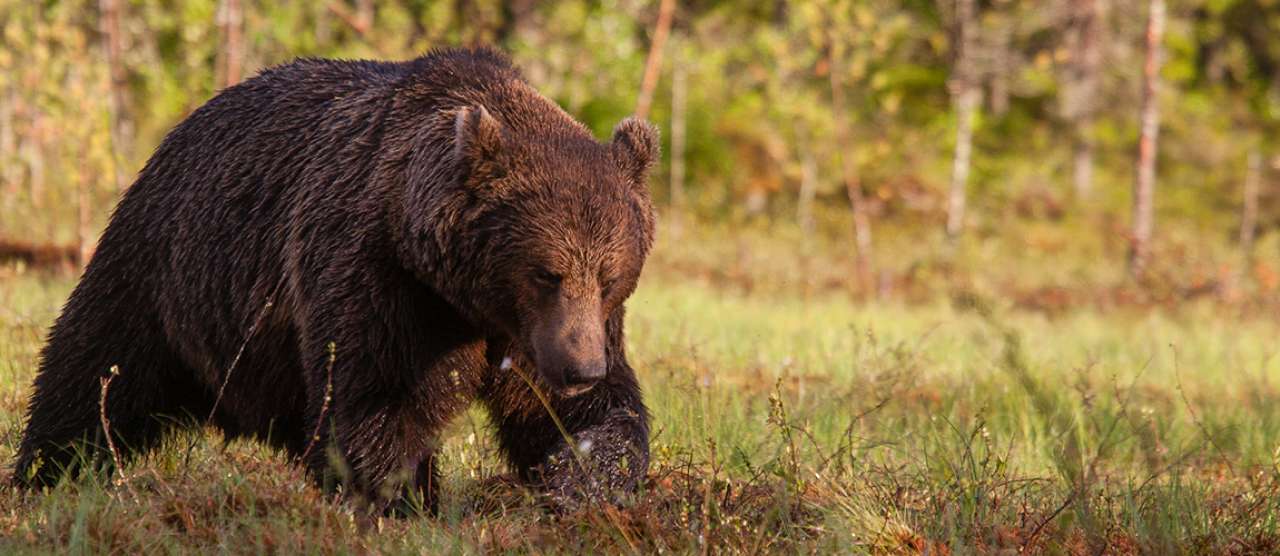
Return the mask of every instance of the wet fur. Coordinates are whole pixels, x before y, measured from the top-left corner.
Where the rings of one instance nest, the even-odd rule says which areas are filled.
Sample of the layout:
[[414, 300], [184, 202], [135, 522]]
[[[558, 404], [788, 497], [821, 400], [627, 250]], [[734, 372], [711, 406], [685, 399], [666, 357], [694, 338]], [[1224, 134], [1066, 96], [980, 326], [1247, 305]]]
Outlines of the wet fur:
[[[647, 468], [647, 419], [637, 382], [623, 352], [623, 302], [633, 289], [653, 237], [653, 216], [643, 179], [657, 152], [656, 135], [649, 125], [628, 119], [606, 145], [527, 85], [503, 55], [484, 49], [441, 51], [403, 63], [301, 60], [271, 69], [216, 96], [170, 132], [120, 202], [90, 264], [54, 326], [44, 350], [13, 475], [18, 485], [47, 485], [84, 465], [105, 462], [98, 411], [99, 377], [118, 365], [106, 407], [114, 438], [126, 457], [150, 450], [173, 428], [201, 423], [207, 415], [228, 435], [260, 438], [301, 457], [318, 481], [342, 485], [377, 508], [412, 496], [435, 508], [437, 433], [476, 398], [488, 408], [503, 452], [520, 475], [566, 498], [581, 498], [582, 485], [631, 490]], [[561, 397], [531, 365], [528, 329], [548, 304], [521, 278], [530, 267], [550, 264], [578, 273], [564, 295], [598, 291], [609, 372], [603, 382], [579, 397]], [[611, 447], [584, 454], [592, 473], [564, 462], [575, 456], [518, 371], [541, 384], [570, 433]], [[328, 447], [341, 456], [348, 471], [331, 467]], [[307, 450], [318, 422], [322, 439]], [[331, 380], [332, 400], [322, 401]], [[508, 356], [516, 368], [501, 368]]]

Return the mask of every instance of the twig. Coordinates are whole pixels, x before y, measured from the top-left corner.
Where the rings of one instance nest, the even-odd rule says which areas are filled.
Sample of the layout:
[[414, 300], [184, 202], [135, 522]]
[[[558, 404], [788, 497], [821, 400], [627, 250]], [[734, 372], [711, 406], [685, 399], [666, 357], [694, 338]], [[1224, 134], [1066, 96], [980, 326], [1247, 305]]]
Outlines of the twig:
[[1032, 545], [1047, 524], [1051, 522], [1068, 507], [1073, 503], [1076, 496], [1080, 491], [1073, 489], [1069, 496], [1064, 500], [1062, 504], [1036, 526], [1028, 536], [1018, 552], [1025, 553]]
[[1175, 378], [1180, 396], [1187, 410], [1192, 421], [1213, 448], [1227, 468], [1232, 477], [1236, 477], [1236, 473], [1232, 464], [1224, 451], [1197, 416], [1193, 407], [1187, 396], [1181, 380], [1179, 357], [1179, 353], [1175, 344], [1169, 344], [1174, 354], [1174, 366]]
[[106, 406], [110, 383], [121, 373], [118, 364], [110, 367], [108, 375], [100, 378], [99, 418], [108, 448], [111, 454], [116, 471], [119, 475], [117, 479], [117, 484], [124, 484], [133, 495], [132, 486], [126, 481], [122, 459], [112, 437]]
[[[204, 422], [206, 426], [211, 424], [229, 383], [231, 377], [249, 343], [255, 335], [257, 330], [274, 304], [274, 299], [282, 286], [283, 280], [278, 282], [256, 319], [249, 329], [242, 343], [227, 370], [214, 401]], [[190, 458], [198, 440], [197, 435], [192, 435], [191, 439], [187, 446], [183, 461], [184, 476], [189, 467]]]
[[[1117, 429], [1121, 418], [1117, 417], [1102, 437], [1094, 454], [1089, 463], [1087, 472], [1090, 479], [1097, 476], [1097, 466], [1104, 456], [1106, 451], [1112, 447], [1111, 440], [1113, 435]], [[1128, 408], [1139, 380], [1149, 367], [1154, 357], [1150, 357], [1134, 376], [1126, 392], [1122, 398], [1117, 384], [1116, 396], [1121, 399], [1118, 414], [1123, 416], [1128, 414]]]
[[119, 367], [114, 365], [109, 370], [109, 375], [100, 378], [99, 417], [109, 450], [112, 456], [117, 469], [122, 471], [121, 459], [110, 432], [110, 422], [107, 416], [106, 403], [110, 384], [119, 373]]
[[1204, 447], [1204, 442], [1192, 448], [1187, 450], [1180, 456], [1165, 465], [1161, 468], [1151, 473], [1137, 488], [1133, 490], [1135, 496], [1142, 493], [1149, 485], [1175, 468], [1181, 466], [1201, 451]]
[[[823, 462], [817, 467], [821, 471], [825, 470], [830, 463], [847, 450], [853, 450], [853, 429], [855, 425], [871, 414], [877, 412], [887, 406], [894, 399], [890, 396], [886, 396], [880, 400], [870, 408], [853, 417], [842, 433], [840, 443], [832, 453], [823, 457]], [[821, 455], [821, 450], [813, 436], [806, 431], [804, 431], [817, 451]]]
[[223, 380], [205, 422], [207, 424], [211, 423], [231, 378], [232, 374], [242, 357], [246, 349], [248, 344], [253, 338], [258, 328], [274, 304], [274, 300], [275, 292], [267, 300], [254, 323], [251, 326], [246, 336], [226, 372]]
[[300, 460], [305, 463], [310, 452], [315, 444], [319, 441], [320, 433], [324, 418], [329, 408], [332, 396], [332, 375], [333, 369], [336, 359], [336, 343], [330, 341], [327, 346], [329, 354], [326, 376], [326, 383], [322, 403], [315, 427], [312, 434], [309, 442], [301, 456]]

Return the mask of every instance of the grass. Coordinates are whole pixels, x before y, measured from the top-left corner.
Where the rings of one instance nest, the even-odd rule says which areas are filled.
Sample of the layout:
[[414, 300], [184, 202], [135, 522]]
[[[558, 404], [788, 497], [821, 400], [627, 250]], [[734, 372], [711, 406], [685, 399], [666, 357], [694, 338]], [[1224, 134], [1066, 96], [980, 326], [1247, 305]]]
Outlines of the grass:
[[[750, 231], [727, 244], [715, 232], [685, 230], [695, 240], [662, 242], [629, 309], [629, 343], [654, 417], [651, 479], [632, 505], [558, 517], [543, 511], [530, 494], [506, 479], [480, 411], [465, 413], [447, 432], [443, 451], [444, 493], [440, 519], [369, 521], [312, 488], [299, 469], [279, 454], [250, 442], [224, 442], [212, 431], [195, 435], [194, 452], [166, 448], [128, 467], [121, 482], [95, 476], [34, 495], [0, 488], [0, 553], [196, 552], [267, 553], [681, 552], [998, 553], [1265, 553], [1280, 551], [1280, 323], [1202, 300], [1170, 308], [1110, 308], [1093, 304], [1036, 312], [977, 280], [927, 296], [907, 295], [863, 303], [821, 280], [820, 257], [838, 258], [837, 244], [787, 251], [791, 239]], [[74, 282], [11, 268], [0, 273], [0, 460], [10, 462], [18, 441], [23, 409], [42, 336]], [[172, 446], [185, 448], [191, 438], [176, 438]]]

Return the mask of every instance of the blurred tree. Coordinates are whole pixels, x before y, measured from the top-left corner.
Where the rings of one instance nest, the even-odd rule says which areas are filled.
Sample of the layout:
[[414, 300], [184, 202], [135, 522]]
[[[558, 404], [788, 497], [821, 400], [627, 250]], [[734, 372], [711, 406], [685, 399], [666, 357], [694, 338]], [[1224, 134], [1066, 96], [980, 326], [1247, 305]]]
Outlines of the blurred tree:
[[849, 134], [849, 124], [845, 114], [846, 101], [842, 79], [845, 68], [842, 45], [835, 24], [840, 20], [834, 16], [829, 47], [830, 66], [829, 77], [831, 92], [832, 111], [836, 137], [836, 144], [841, 162], [841, 171], [851, 209], [855, 252], [855, 267], [858, 290], [861, 295], [867, 295], [874, 288], [871, 254], [872, 239], [870, 219], [867, 215], [860, 182], [853, 153], [853, 144]]
[[[374, 5], [372, 0], [357, 0], [354, 10], [343, 0], [331, 0], [325, 4], [328, 10], [344, 22], [349, 28], [362, 37], [369, 34], [373, 30], [374, 18]], [[226, 0], [222, 0], [225, 5]]]
[[1164, 0], [1149, 0], [1149, 11], [1146, 35], [1146, 59], [1144, 67], [1144, 81], [1140, 119], [1141, 124], [1136, 171], [1134, 183], [1131, 243], [1129, 258], [1130, 273], [1137, 278], [1142, 276], [1148, 259], [1154, 220], [1154, 201], [1159, 124], [1159, 97], [1160, 89], [1161, 45], [1164, 29], [1165, 7]]
[[1092, 125], [1099, 106], [1098, 101], [1105, 23], [1106, 0], [1068, 0], [1066, 4], [1065, 31], [1065, 54], [1068, 60], [1064, 66], [1060, 96], [1061, 111], [1070, 129], [1072, 149], [1072, 173], [1075, 196], [1079, 200], [1089, 200], [1093, 189], [1094, 143]]
[[1250, 150], [1247, 156], [1245, 177], [1243, 187], [1243, 195], [1239, 241], [1241, 249], [1245, 256], [1246, 261], [1251, 261], [1253, 253], [1253, 245], [1255, 237], [1257, 224], [1258, 202], [1262, 168], [1262, 158], [1257, 150]]
[[222, 89], [232, 86], [241, 80], [243, 57], [243, 16], [240, 0], [220, 0], [217, 15], [220, 39], [216, 77], [217, 88]]
[[1280, 130], [1280, 48], [1273, 39], [1276, 26], [1280, 24], [1280, 3], [1262, 0], [1230, 0], [1207, 3], [1192, 11], [1191, 19], [1194, 23], [1194, 61], [1194, 72], [1182, 87], [1200, 91], [1199, 95], [1212, 100], [1220, 119], [1238, 137], [1225, 158], [1239, 160], [1242, 153], [1246, 161], [1241, 184], [1239, 242], [1247, 262], [1251, 260], [1252, 248], [1258, 227], [1263, 176], [1262, 151], [1275, 148]]
[[502, 20], [496, 32], [496, 42], [504, 47], [509, 48], [515, 38], [520, 35], [535, 31], [528, 26], [533, 24], [533, 16], [539, 3], [535, 0], [503, 0], [501, 4]]
[[666, 40], [670, 30], [675, 8], [675, 0], [661, 0], [659, 11], [652, 36], [636, 108], [635, 115], [642, 119], [648, 117], [662, 62]]
[[[687, 72], [683, 54], [677, 49], [672, 62], [670, 145], [670, 202], [673, 207], [683, 208], [685, 203], [685, 193], [684, 188], [687, 127]], [[674, 41], [680, 46], [684, 41]]]
[[100, 0], [99, 5], [100, 32], [102, 37], [110, 89], [110, 120], [111, 148], [114, 169], [113, 174], [115, 189], [123, 189], [127, 184], [124, 166], [120, 153], [130, 150], [132, 135], [131, 119], [126, 110], [128, 105], [127, 76], [123, 58], [124, 40], [121, 24], [121, 8], [119, 0]]
[[952, 55], [952, 72], [948, 84], [955, 108], [956, 118], [955, 142], [947, 211], [946, 233], [950, 237], [958, 237], [963, 230], [966, 205], [966, 188], [970, 171], [974, 118], [981, 99], [981, 90], [976, 82], [977, 78], [975, 0], [948, 0], [952, 4], [950, 28]]
[[800, 180], [797, 201], [797, 221], [801, 229], [807, 233], [811, 233], [814, 228], [813, 205], [818, 186], [818, 170], [813, 147], [806, 125], [801, 120], [795, 120], [795, 141], [800, 161]]
[[[636, 111], [640, 92], [649, 89], [647, 114], [663, 125], [668, 167], [654, 175], [655, 194], [710, 219], [794, 219], [815, 231], [867, 229], [854, 244], [882, 252], [944, 226], [977, 242], [1018, 229], [1010, 219], [1062, 218], [1056, 192], [1069, 189], [1091, 200], [1061, 222], [1060, 234], [1127, 210], [1138, 173], [1128, 153], [1144, 125], [1131, 116], [1143, 107], [1142, 62], [1147, 3], [1104, 0], [789, 0], [672, 2], [666, 64], [648, 65], [664, 0], [414, 0], [287, 2], [256, 0], [0, 0], [0, 218], [0, 234], [40, 234], [71, 243], [79, 226], [77, 175], [101, 177], [88, 192], [92, 226], [105, 219], [114, 180], [125, 184], [170, 127], [230, 82], [297, 56], [404, 59], [441, 46], [495, 41], [512, 55], [534, 84], [604, 139], [617, 120]], [[1251, 227], [1255, 245], [1269, 245], [1280, 223], [1280, 197], [1268, 186], [1274, 174], [1265, 163], [1258, 173], [1242, 162], [1253, 151], [1265, 161], [1280, 148], [1280, 41], [1280, 3], [1273, 0], [1182, 0], [1170, 4], [1161, 77], [1170, 93], [1159, 97], [1160, 202], [1152, 217], [1228, 237], [1241, 237]], [[895, 272], [917, 261], [871, 256], [877, 271]], [[88, 134], [87, 162], [78, 139]]]

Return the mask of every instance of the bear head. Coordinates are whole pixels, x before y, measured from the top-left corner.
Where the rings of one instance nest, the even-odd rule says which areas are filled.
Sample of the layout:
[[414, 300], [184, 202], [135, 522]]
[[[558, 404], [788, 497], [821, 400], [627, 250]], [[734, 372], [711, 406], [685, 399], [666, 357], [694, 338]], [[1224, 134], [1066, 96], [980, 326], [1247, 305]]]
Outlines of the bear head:
[[453, 208], [435, 217], [452, 228], [453, 234], [440, 233], [439, 254], [433, 281], [439, 291], [487, 330], [500, 330], [509, 351], [521, 359], [521, 368], [534, 367], [543, 384], [564, 397], [585, 392], [608, 375], [609, 361], [607, 324], [634, 290], [654, 236], [654, 215], [645, 180], [660, 150], [656, 128], [640, 119], [628, 118], [617, 125], [609, 142], [602, 144], [566, 116], [531, 122], [515, 120], [519, 113], [503, 119], [479, 105], [458, 108], [452, 120], [452, 158], [457, 175]]

